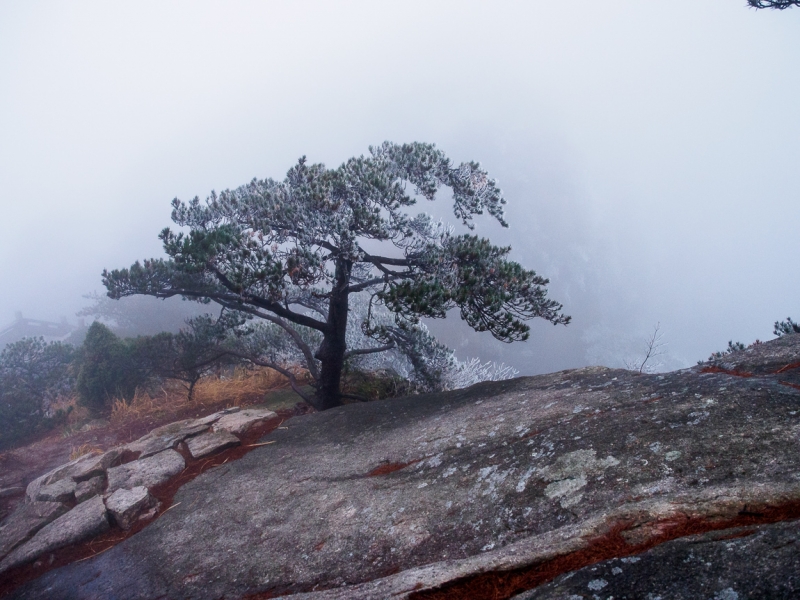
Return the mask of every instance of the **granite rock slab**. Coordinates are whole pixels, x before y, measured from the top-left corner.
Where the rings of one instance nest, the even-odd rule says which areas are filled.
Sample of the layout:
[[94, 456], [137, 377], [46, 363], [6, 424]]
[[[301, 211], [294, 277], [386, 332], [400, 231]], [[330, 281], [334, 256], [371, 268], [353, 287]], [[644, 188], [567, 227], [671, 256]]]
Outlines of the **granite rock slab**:
[[202, 419], [187, 419], [157, 428], [139, 439], [124, 446], [124, 450], [137, 454], [139, 458], [145, 458], [175, 447], [181, 442], [194, 435], [207, 431], [210, 425]]
[[74, 494], [76, 502], [80, 503], [94, 496], [102, 493], [105, 486], [106, 479], [105, 474], [103, 474], [81, 482], [76, 485]]
[[15, 566], [29, 562], [46, 553], [71, 544], [77, 543], [96, 536], [108, 530], [109, 526], [106, 508], [101, 497], [98, 496], [81, 504], [43, 527], [28, 541], [19, 546], [4, 558], [0, 565], [0, 574]]
[[263, 422], [277, 417], [276, 413], [267, 409], [244, 409], [234, 413], [221, 416], [213, 425], [212, 428], [214, 432], [225, 431], [235, 434], [244, 434], [247, 430], [256, 425]]
[[185, 461], [181, 455], [174, 450], [167, 450], [160, 453], [112, 468], [107, 471], [108, 484], [106, 490], [106, 494], [111, 494], [119, 489], [131, 489], [138, 486], [152, 487], [165, 482], [177, 475], [185, 468]]
[[5, 520], [0, 528], [0, 560], [15, 548], [27, 540], [43, 527], [68, 511], [67, 507], [59, 502], [45, 502], [34, 501], [21, 504], [16, 511]]
[[125, 489], [119, 489], [112, 494], [106, 499], [105, 503], [109, 513], [118, 526], [127, 530], [142, 515], [155, 506], [157, 501], [149, 493], [147, 488], [143, 486], [138, 486], [129, 490]]
[[[210, 469], [181, 488], [174, 497], [174, 507], [142, 531], [95, 558], [56, 569], [12, 593], [12, 598], [118, 598], [213, 599], [261, 594], [301, 600], [406, 599], [417, 593], [479, 574], [526, 568], [587, 549], [612, 529], [621, 537], [622, 549], [665, 548], [663, 533], [685, 521], [717, 528], [742, 516], [800, 504], [800, 389], [788, 384], [800, 371], [800, 335], [770, 341], [747, 355], [748, 376], [700, 366], [659, 375], [596, 367], [481, 384], [462, 390], [350, 405], [294, 418], [264, 438], [268, 442], [240, 459]], [[752, 552], [731, 550], [730, 566], [710, 559], [708, 582], [717, 574], [724, 587], [709, 587], [699, 598], [745, 598], [730, 574], [737, 569], [746, 572], [767, 543]], [[589, 570], [579, 593], [585, 598], [612, 596], [610, 572], [607, 587], [590, 588]], [[787, 561], [793, 556], [788, 535], [774, 538], [776, 550], [785, 541]], [[660, 571], [654, 566], [636, 576], [657, 583]]]
[[196, 459], [204, 457], [234, 446], [240, 445], [241, 441], [234, 435], [225, 430], [221, 431], [205, 433], [192, 438], [187, 441], [187, 446], [192, 457]]

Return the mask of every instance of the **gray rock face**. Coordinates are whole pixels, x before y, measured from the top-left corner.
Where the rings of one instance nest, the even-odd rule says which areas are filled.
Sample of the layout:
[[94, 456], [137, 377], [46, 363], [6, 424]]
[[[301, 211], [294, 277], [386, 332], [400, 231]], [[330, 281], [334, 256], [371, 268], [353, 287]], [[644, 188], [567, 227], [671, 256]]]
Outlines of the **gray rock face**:
[[74, 492], [76, 502], [80, 503], [85, 501], [96, 495], [102, 493], [105, 483], [105, 475], [99, 475], [90, 479], [77, 484]]
[[514, 600], [561, 600], [567, 598], [636, 598], [661, 598], [665, 600], [694, 600], [700, 598], [716, 600], [739, 600], [765, 598], [786, 599], [800, 598], [800, 521], [755, 527], [744, 527], [688, 537], [665, 543], [639, 555], [609, 560], [561, 576], [552, 582], [531, 591], [515, 596]]
[[189, 451], [193, 458], [197, 459], [217, 452], [227, 448], [239, 445], [241, 442], [236, 436], [226, 431], [204, 433], [188, 440], [187, 444]]
[[130, 452], [139, 453], [139, 458], [145, 458], [175, 447], [181, 442], [190, 437], [209, 430], [209, 424], [203, 419], [188, 419], [163, 426], [153, 430], [149, 434], [123, 447]]
[[[55, 570], [15, 592], [15, 598], [94, 597], [233, 598], [261, 592], [292, 594], [299, 600], [410, 598], [412, 594], [479, 573], [526, 568], [587, 549], [610, 531], [618, 531], [625, 554], [641, 554], [687, 522], [717, 527], [746, 515], [800, 503], [800, 387], [800, 368], [787, 368], [800, 360], [800, 336], [787, 336], [727, 361], [747, 360], [749, 377], [698, 367], [658, 376], [619, 370], [590, 368], [474, 386], [467, 390], [351, 405], [293, 419], [267, 437], [272, 442], [238, 460], [209, 470], [176, 493], [175, 507], [141, 532], [94, 559]], [[720, 568], [721, 588], [714, 568], [695, 570], [702, 599], [733, 592], [762, 598], [751, 588], [740, 590], [726, 573], [749, 569], [751, 557], [733, 552], [729, 571]], [[604, 587], [588, 578], [579, 596], [608, 598]], [[650, 580], [649, 593], [667, 573], [654, 569], [636, 576]]]
[[244, 434], [247, 430], [256, 425], [263, 422], [278, 417], [275, 412], [265, 409], [244, 409], [232, 414], [228, 414], [219, 418], [213, 426], [213, 432], [224, 431], [236, 434]]
[[123, 529], [129, 529], [136, 520], [150, 509], [155, 506], [156, 500], [149, 493], [146, 487], [142, 486], [138, 486], [131, 489], [132, 490], [119, 489], [108, 497], [105, 503], [108, 510], [114, 521]]
[[28, 485], [26, 493], [29, 500], [36, 500], [40, 489], [44, 486], [50, 485], [63, 480], [71, 480], [77, 483], [101, 475], [110, 467], [118, 463], [122, 453], [118, 448], [99, 455], [95, 454], [88, 454], [55, 469], [37, 478]]
[[119, 489], [131, 489], [138, 486], [143, 486], [149, 488], [165, 482], [182, 471], [185, 467], [185, 461], [179, 453], [173, 450], [167, 450], [158, 454], [109, 469], [107, 473], [108, 481], [106, 493], [111, 494]]
[[67, 507], [59, 502], [44, 502], [35, 501], [24, 503], [4, 521], [0, 531], [0, 560], [15, 548], [28, 539], [40, 529], [67, 512]]
[[64, 503], [73, 500], [76, 487], [76, 483], [71, 479], [63, 479], [51, 484], [40, 486], [36, 494], [36, 500], [47, 502], [60, 502]]
[[44, 554], [65, 546], [86, 540], [106, 531], [109, 527], [105, 505], [99, 496], [79, 505], [75, 508], [42, 528], [28, 541], [15, 549], [0, 563], [0, 573], [4, 572], [13, 567], [30, 561]]

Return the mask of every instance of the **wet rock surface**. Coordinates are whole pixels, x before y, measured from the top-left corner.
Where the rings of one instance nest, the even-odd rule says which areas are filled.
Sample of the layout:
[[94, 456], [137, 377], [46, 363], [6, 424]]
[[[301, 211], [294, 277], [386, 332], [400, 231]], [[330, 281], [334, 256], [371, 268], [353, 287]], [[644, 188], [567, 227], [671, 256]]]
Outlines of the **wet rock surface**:
[[[354, 405], [296, 418], [264, 439], [270, 443], [238, 460], [209, 470], [176, 493], [174, 508], [142, 531], [98, 557], [52, 571], [12, 593], [14, 598], [143, 598], [240, 598], [249, 594], [292, 595], [302, 599], [421, 598], [443, 586], [472, 581], [474, 577], [510, 573], [587, 552], [612, 533], [619, 556], [638, 555], [643, 569], [646, 554], [678, 547], [688, 535], [734, 526], [741, 520], [765, 518], [788, 519], [800, 504], [800, 371], [800, 336], [789, 336], [725, 358], [725, 365], [709, 364], [658, 376], [601, 368], [589, 368], [475, 386], [467, 390]], [[750, 588], [712, 587], [716, 571], [700, 569], [685, 577], [706, 578], [709, 599], [730, 589], [741, 597], [762, 597], [757, 577]], [[750, 567], [750, 554], [731, 551], [729, 572]], [[650, 582], [649, 594], [668, 573], [654, 568], [636, 575]], [[597, 583], [573, 594], [605, 598], [613, 594]], [[528, 587], [545, 594], [546, 580]], [[665, 578], [663, 600], [674, 597]], [[523, 591], [509, 588], [506, 598]]]
[[154, 507], [157, 501], [149, 493], [148, 489], [142, 485], [129, 490], [125, 489], [120, 489], [116, 491], [107, 498], [105, 502], [107, 508], [114, 522], [123, 529], [129, 529], [136, 520], [142, 515]]
[[187, 441], [188, 450], [193, 458], [200, 458], [233, 446], [240, 445], [240, 440], [236, 436], [226, 431], [204, 433]]
[[50, 551], [91, 538], [108, 530], [109, 524], [105, 505], [101, 497], [98, 496], [79, 505], [75, 508], [42, 528], [27, 542], [23, 544], [9, 554], [0, 564], [0, 573]]
[[185, 460], [179, 453], [173, 450], [166, 450], [157, 454], [109, 469], [107, 473], [108, 482], [106, 491], [110, 494], [119, 489], [131, 489], [138, 486], [152, 487], [165, 482], [181, 472], [185, 466]]
[[15, 548], [27, 540], [40, 529], [62, 515], [68, 510], [66, 506], [57, 502], [43, 502], [35, 501], [24, 504], [7, 519], [0, 528], [0, 560]]
[[265, 409], [245, 409], [232, 414], [228, 414], [221, 417], [214, 423], [212, 429], [216, 432], [225, 431], [235, 434], [241, 434], [251, 427], [259, 423], [275, 418], [277, 415], [273, 411]]
[[538, 600], [612, 598], [619, 600], [654, 599], [694, 600], [699, 598], [719, 600], [738, 600], [764, 598], [800, 598], [800, 521], [795, 521], [757, 527], [743, 527], [687, 537], [667, 542], [639, 555], [608, 560], [562, 576], [534, 590], [515, 596], [513, 600]]

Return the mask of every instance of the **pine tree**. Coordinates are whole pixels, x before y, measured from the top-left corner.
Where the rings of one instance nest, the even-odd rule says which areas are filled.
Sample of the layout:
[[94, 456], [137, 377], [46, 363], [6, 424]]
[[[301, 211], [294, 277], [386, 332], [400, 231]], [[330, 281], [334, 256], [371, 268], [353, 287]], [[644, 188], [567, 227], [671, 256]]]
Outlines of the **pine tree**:
[[[314, 382], [315, 394], [305, 398], [321, 411], [342, 404], [341, 380], [344, 363], [352, 357], [404, 347], [413, 355], [421, 317], [442, 318], [454, 307], [475, 331], [489, 331], [495, 338], [507, 342], [528, 339], [530, 327], [523, 321], [538, 317], [555, 324], [567, 324], [570, 318], [561, 313], [562, 305], [546, 297], [548, 280], [508, 259], [510, 248], [491, 245], [490, 241], [471, 234], [457, 235], [424, 213], [412, 217], [406, 212], [422, 198], [432, 202], [441, 186], [451, 189], [454, 215], [472, 231], [474, 216], [486, 212], [507, 227], [502, 209], [505, 202], [496, 182], [474, 161], [455, 166], [435, 145], [417, 143], [398, 145], [388, 142], [331, 170], [301, 158], [282, 181], [256, 179], [237, 189], [211, 193], [205, 202], [173, 200], [172, 220], [186, 232], [163, 230], [160, 235], [168, 258], [146, 260], [125, 269], [102, 272], [111, 299], [142, 293], [163, 298], [178, 295], [203, 302], [212, 302], [265, 323], [274, 343], [278, 333], [299, 352]], [[368, 347], [347, 347], [347, 328], [352, 294], [368, 294], [368, 309], [359, 327], [373, 343]], [[281, 352], [265, 344], [249, 349], [258, 362], [283, 372], [301, 393], [292, 373], [281, 362]], [[374, 320], [371, 306], [388, 308], [394, 319], [390, 323]], [[251, 345], [259, 336], [246, 336]]]

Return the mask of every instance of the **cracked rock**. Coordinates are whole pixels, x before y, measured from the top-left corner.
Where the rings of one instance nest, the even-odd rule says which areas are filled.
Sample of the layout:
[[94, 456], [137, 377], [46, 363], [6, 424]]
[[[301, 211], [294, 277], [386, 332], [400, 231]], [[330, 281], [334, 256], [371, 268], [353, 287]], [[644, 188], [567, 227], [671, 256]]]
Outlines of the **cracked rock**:
[[105, 475], [99, 475], [88, 480], [78, 483], [75, 489], [75, 498], [76, 502], [81, 503], [90, 498], [103, 492], [105, 481]]
[[135, 441], [123, 447], [125, 450], [139, 454], [139, 458], [145, 458], [173, 448], [185, 439], [208, 430], [210, 425], [203, 419], [188, 419], [159, 427]]
[[13, 567], [29, 562], [46, 553], [68, 545], [80, 542], [93, 537], [108, 530], [109, 526], [106, 508], [101, 497], [97, 497], [78, 505], [73, 509], [40, 529], [30, 540], [19, 546], [8, 555], [0, 564], [0, 573], [4, 572]]
[[173, 450], [167, 450], [152, 456], [137, 460], [108, 470], [108, 484], [106, 492], [110, 494], [119, 489], [131, 489], [138, 486], [152, 487], [165, 482], [181, 472], [185, 467], [185, 461], [179, 453]]
[[241, 442], [236, 436], [226, 431], [220, 431], [206, 433], [192, 438], [187, 441], [188, 448], [193, 458], [197, 459], [217, 452], [227, 448], [239, 445]]
[[150, 495], [147, 488], [143, 486], [138, 486], [128, 490], [124, 489], [120, 489], [116, 491], [107, 498], [105, 504], [110, 514], [116, 523], [123, 529], [129, 529], [134, 522], [142, 515], [155, 506], [157, 501], [154, 497]]
[[4, 557], [15, 548], [28, 539], [40, 529], [67, 512], [67, 508], [64, 504], [57, 502], [45, 502], [33, 501], [23, 503], [5, 520], [0, 528], [0, 558]]
[[221, 417], [213, 426], [213, 432], [226, 431], [236, 434], [243, 434], [254, 425], [278, 417], [276, 413], [267, 409], [245, 409], [232, 414], [228, 414]]

